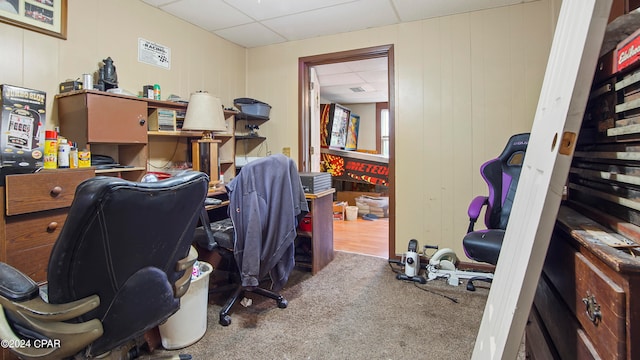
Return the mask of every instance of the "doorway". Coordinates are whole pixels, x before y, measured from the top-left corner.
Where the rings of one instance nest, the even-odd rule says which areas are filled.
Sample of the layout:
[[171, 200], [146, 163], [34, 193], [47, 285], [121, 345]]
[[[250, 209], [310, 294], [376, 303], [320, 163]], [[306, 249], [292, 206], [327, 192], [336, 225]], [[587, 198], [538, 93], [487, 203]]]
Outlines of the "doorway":
[[319, 156], [320, 149], [314, 143], [313, 138], [321, 135], [315, 131], [311, 120], [312, 118], [311, 109], [315, 107], [315, 100], [310, 95], [312, 69], [316, 66], [385, 57], [387, 57], [389, 126], [389, 177], [388, 192], [389, 198], [388, 253], [389, 258], [396, 257], [395, 246], [395, 144], [394, 130], [395, 118], [394, 49], [392, 44], [374, 47], [331, 53], [299, 58], [299, 157], [298, 161], [301, 171], [311, 171], [313, 158]]

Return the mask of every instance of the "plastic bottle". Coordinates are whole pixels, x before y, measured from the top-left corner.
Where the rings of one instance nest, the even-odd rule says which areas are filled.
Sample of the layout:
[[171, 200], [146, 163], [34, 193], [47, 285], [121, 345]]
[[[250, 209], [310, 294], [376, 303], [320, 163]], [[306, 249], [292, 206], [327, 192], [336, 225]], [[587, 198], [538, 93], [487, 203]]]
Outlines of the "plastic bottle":
[[70, 147], [69, 160], [69, 167], [72, 168], [77, 168], [79, 167], [79, 163], [78, 152], [77, 148], [75, 145]]
[[157, 100], [161, 100], [161, 94], [160, 85], [158, 84], [154, 84], [153, 88], [154, 94], [154, 99]]
[[66, 138], [61, 138], [59, 139], [58, 148], [58, 168], [69, 168], [69, 162], [70, 146]]
[[44, 169], [57, 169], [57, 153], [58, 149], [57, 144], [57, 132], [52, 130], [46, 130], [45, 133], [44, 158]]

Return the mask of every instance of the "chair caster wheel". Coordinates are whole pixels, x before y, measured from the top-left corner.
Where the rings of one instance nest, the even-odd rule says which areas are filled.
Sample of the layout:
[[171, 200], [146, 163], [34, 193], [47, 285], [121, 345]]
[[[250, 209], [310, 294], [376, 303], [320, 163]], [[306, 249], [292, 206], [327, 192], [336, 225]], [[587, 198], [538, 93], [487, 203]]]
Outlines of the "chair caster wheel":
[[226, 315], [222, 316], [221, 314], [219, 321], [219, 322], [222, 326], [226, 326], [230, 325], [231, 321], [231, 317], [228, 315]]
[[284, 298], [277, 300], [277, 302], [278, 308], [285, 309], [283, 308], [287, 308], [288, 304], [288, 301], [285, 299]]
[[476, 290], [476, 289], [473, 283], [471, 282], [473, 281], [468, 281], [466, 287], [468, 291], [472, 291], [472, 292]]

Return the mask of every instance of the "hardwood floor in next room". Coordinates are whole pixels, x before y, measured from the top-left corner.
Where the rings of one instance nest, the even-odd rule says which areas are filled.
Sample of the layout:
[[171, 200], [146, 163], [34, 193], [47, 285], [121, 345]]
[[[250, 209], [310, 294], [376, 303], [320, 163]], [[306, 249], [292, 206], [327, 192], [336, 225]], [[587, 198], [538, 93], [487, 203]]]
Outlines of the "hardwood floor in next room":
[[358, 217], [357, 220], [344, 221], [338, 220], [333, 220], [334, 240], [334, 250], [369, 255], [388, 259], [389, 237], [389, 218], [381, 218], [370, 221], [362, 219], [362, 217]]

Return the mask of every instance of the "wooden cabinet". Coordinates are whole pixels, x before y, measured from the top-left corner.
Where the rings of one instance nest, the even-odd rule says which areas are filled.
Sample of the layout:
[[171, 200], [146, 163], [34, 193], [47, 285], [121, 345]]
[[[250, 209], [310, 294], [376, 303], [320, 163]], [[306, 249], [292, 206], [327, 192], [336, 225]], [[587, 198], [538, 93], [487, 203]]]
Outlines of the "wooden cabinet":
[[333, 194], [336, 189], [330, 189], [317, 194], [305, 194], [308, 203], [310, 212], [311, 231], [305, 231], [299, 230], [296, 242], [296, 265], [298, 266], [310, 268], [313, 276], [334, 259], [333, 236]]
[[526, 331], [527, 354], [533, 359], [640, 359], [640, 299], [635, 295], [640, 289], [640, 261], [631, 251], [607, 245], [604, 240], [625, 241], [622, 236], [567, 206], [562, 206], [559, 212], [556, 228], [549, 246], [547, 256], [536, 292]]
[[79, 149], [89, 149], [93, 158], [99, 155], [109, 156], [121, 166], [109, 169], [99, 169], [95, 173], [118, 175], [125, 179], [139, 181], [145, 173], [147, 168], [147, 124], [148, 110], [146, 100], [90, 90], [86, 90], [56, 95], [61, 135], [77, 143]]
[[[139, 98], [92, 90], [83, 90], [56, 95], [61, 135], [78, 143], [79, 148], [88, 148], [93, 155], [106, 155], [111, 157], [122, 166], [111, 169], [97, 169], [96, 174], [119, 176], [129, 180], [140, 180], [147, 170], [150, 157], [156, 156], [164, 143], [172, 142], [166, 148], [182, 151], [171, 151], [165, 165], [175, 161], [191, 161], [190, 140], [200, 138], [203, 133], [195, 131], [159, 131], [157, 123], [149, 129], [149, 118], [157, 115], [158, 110], [171, 110], [184, 113], [189, 105], [182, 103]], [[227, 182], [235, 176], [235, 144], [234, 139], [235, 125], [234, 116], [238, 112], [225, 110], [227, 129], [224, 133], [215, 134], [215, 138], [220, 141], [219, 148], [219, 167]], [[152, 168], [149, 170], [162, 171], [162, 169]]]
[[6, 176], [6, 183], [0, 194], [5, 207], [0, 225], [1, 231], [0, 260], [14, 266], [37, 282], [46, 282], [46, 274], [49, 257], [52, 248], [66, 219], [68, 209], [74, 197], [76, 187], [83, 181], [94, 176], [94, 169], [70, 169], [45, 171], [31, 174], [11, 175]]

